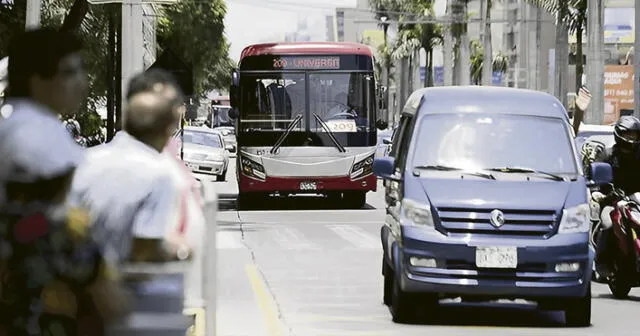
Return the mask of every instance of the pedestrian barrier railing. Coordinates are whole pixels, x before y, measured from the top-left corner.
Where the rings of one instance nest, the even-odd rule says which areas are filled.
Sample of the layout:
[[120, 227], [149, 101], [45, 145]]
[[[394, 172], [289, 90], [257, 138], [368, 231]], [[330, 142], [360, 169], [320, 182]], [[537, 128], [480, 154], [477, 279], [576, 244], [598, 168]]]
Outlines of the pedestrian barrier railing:
[[108, 326], [106, 335], [111, 336], [152, 336], [215, 336], [216, 324], [215, 304], [216, 300], [216, 229], [217, 195], [212, 182], [202, 181], [202, 188], [206, 225], [194, 249], [193, 257], [190, 261], [162, 263], [140, 263], [124, 265], [123, 270], [124, 277], [144, 278], [149, 280], [137, 281], [131, 285], [134, 296], [134, 312], [121, 322]]

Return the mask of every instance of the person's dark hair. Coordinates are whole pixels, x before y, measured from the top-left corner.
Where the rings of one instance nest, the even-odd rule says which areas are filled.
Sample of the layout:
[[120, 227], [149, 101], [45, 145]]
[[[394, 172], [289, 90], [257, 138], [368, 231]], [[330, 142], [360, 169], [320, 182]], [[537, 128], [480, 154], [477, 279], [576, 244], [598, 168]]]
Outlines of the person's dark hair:
[[170, 73], [164, 70], [156, 68], [152, 68], [135, 76], [130, 80], [126, 98], [128, 100], [133, 96], [139, 93], [146, 92], [154, 92], [155, 88], [158, 84], [172, 87], [176, 92], [175, 104], [182, 104], [184, 101], [184, 96], [174, 76]]
[[43, 78], [51, 78], [57, 74], [60, 61], [64, 58], [74, 53], [82, 51], [83, 46], [82, 41], [77, 36], [70, 32], [47, 28], [40, 28], [16, 34], [11, 41], [8, 50], [9, 61], [8, 66], [8, 82], [7, 97], [30, 97], [30, 92], [29, 83], [32, 76], [37, 75]]

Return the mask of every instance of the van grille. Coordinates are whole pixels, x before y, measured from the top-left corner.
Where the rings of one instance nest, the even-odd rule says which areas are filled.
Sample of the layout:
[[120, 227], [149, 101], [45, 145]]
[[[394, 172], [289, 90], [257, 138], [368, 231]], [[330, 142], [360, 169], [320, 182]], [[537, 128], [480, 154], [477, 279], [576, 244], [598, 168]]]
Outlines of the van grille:
[[542, 237], [547, 236], [552, 232], [557, 221], [557, 216], [555, 211], [551, 210], [506, 210], [500, 209], [504, 214], [505, 223], [501, 227], [497, 228], [490, 223], [491, 212], [495, 209], [457, 208], [444, 207], [436, 209], [440, 220], [441, 229], [446, 233], [463, 234], [475, 233], [473, 234], [500, 234], [516, 236], [521, 236]]

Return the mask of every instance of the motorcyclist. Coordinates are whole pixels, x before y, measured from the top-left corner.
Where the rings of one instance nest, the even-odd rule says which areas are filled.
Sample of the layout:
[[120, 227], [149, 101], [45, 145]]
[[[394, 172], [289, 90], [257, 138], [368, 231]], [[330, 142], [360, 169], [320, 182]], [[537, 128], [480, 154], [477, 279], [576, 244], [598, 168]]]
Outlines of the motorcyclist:
[[[616, 189], [620, 189], [626, 194], [640, 192], [640, 179], [638, 175], [640, 171], [640, 155], [639, 151], [640, 143], [640, 120], [632, 116], [623, 116], [616, 123], [614, 127], [614, 132], [615, 144], [609, 149], [603, 151], [596, 156], [596, 161], [608, 163], [612, 166], [613, 174], [613, 185]], [[607, 246], [611, 236], [612, 221], [604, 220], [601, 222], [602, 230], [597, 242], [596, 261], [596, 270], [602, 276], [608, 276], [609, 272], [608, 266], [609, 254]], [[613, 208], [611, 206], [617, 196], [615, 196], [610, 186], [602, 186], [600, 194], [594, 195], [594, 199], [600, 203], [603, 214], [610, 213]]]

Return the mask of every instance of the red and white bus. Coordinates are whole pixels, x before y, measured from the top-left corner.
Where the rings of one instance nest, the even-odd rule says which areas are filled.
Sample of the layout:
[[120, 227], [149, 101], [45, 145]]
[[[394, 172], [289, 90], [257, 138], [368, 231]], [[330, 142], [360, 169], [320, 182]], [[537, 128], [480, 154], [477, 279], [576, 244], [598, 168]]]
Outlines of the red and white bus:
[[376, 191], [376, 177], [371, 173], [376, 148], [377, 128], [385, 128], [387, 123], [377, 120], [373, 54], [367, 45], [352, 43], [317, 42], [313, 43], [277, 43], [250, 45], [242, 51], [238, 69], [234, 70], [230, 98], [236, 123], [239, 203], [257, 201], [269, 195], [314, 194], [326, 195], [354, 208], [361, 208], [365, 203], [367, 191]]

